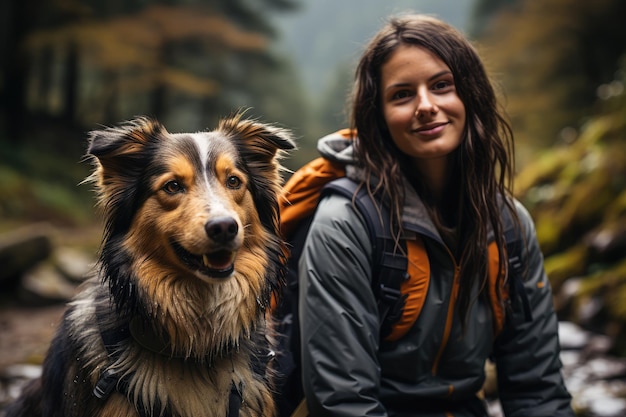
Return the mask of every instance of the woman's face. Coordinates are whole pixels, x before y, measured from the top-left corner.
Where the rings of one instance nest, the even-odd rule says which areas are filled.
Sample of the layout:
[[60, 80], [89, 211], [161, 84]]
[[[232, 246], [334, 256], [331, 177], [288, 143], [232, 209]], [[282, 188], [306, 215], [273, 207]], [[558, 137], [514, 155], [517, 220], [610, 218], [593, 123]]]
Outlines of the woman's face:
[[418, 163], [428, 160], [440, 159], [445, 161], [447, 156], [462, 143], [466, 116], [464, 105], [457, 93], [453, 75], [449, 67], [433, 53], [419, 46], [409, 45], [400, 45], [381, 67], [381, 91], [383, 116], [393, 141], [400, 150]]

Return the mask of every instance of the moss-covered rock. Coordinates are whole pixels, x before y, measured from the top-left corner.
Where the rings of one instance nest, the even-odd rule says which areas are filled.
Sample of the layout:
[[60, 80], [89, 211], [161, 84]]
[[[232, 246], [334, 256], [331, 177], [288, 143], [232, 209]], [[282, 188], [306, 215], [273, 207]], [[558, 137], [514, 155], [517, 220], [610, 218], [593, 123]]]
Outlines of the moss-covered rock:
[[547, 274], [555, 291], [558, 291], [564, 282], [569, 278], [584, 275], [587, 269], [587, 257], [588, 249], [586, 245], [582, 244], [578, 244], [565, 251], [557, 253], [546, 258], [544, 262], [544, 266]]
[[544, 151], [521, 171], [516, 178], [516, 194], [528, 209], [535, 220], [538, 239], [545, 257], [545, 269], [555, 291], [560, 317], [612, 336], [618, 349], [626, 355], [626, 336], [622, 336], [626, 323], [626, 95], [622, 94], [604, 105], [603, 111], [587, 120], [574, 141]]

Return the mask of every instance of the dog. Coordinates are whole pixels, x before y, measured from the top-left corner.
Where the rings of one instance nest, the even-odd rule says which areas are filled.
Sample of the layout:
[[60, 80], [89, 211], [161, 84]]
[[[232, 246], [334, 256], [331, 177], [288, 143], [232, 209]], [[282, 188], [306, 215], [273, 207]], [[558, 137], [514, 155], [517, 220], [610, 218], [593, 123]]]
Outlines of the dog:
[[105, 223], [97, 268], [70, 303], [48, 351], [40, 378], [31, 382], [7, 411], [7, 416], [172, 417], [275, 416], [270, 365], [271, 327], [267, 312], [272, 296], [279, 290], [284, 270], [286, 247], [279, 234], [278, 197], [281, 185], [281, 157], [296, 146], [289, 130], [245, 118], [241, 112], [222, 119], [215, 130], [195, 133], [170, 133], [157, 121], [146, 116], [90, 133], [86, 158], [95, 168], [84, 182], [93, 184]]

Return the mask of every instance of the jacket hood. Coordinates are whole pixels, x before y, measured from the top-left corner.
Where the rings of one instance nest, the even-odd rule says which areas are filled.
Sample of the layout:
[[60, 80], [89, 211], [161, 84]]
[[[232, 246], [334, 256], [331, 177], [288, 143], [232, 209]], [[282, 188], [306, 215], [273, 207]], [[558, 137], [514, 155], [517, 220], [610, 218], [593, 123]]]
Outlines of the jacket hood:
[[317, 151], [325, 158], [331, 161], [337, 162], [343, 165], [353, 165], [355, 160], [354, 153], [353, 140], [351, 137], [350, 130], [344, 129], [325, 136], [318, 140]]

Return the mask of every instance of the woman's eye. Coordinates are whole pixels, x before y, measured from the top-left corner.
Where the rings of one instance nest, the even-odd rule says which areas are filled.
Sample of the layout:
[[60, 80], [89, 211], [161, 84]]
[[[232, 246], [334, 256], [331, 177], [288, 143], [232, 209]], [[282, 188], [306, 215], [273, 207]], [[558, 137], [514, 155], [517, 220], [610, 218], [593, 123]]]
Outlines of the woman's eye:
[[184, 192], [184, 187], [177, 181], [175, 180], [171, 180], [173, 181], [168, 181], [162, 188], [165, 192], [172, 195], [175, 194], [179, 193]]
[[233, 175], [228, 177], [226, 183], [227, 187], [233, 189], [237, 189], [241, 187], [242, 183], [241, 179], [238, 177]]
[[395, 100], [407, 98], [411, 96], [411, 93], [407, 90], [400, 90], [402, 91], [398, 91], [393, 94], [392, 99]]
[[445, 89], [451, 86], [452, 84], [451, 82], [442, 80], [437, 82], [433, 85], [433, 89], [436, 90], [440, 90]]

